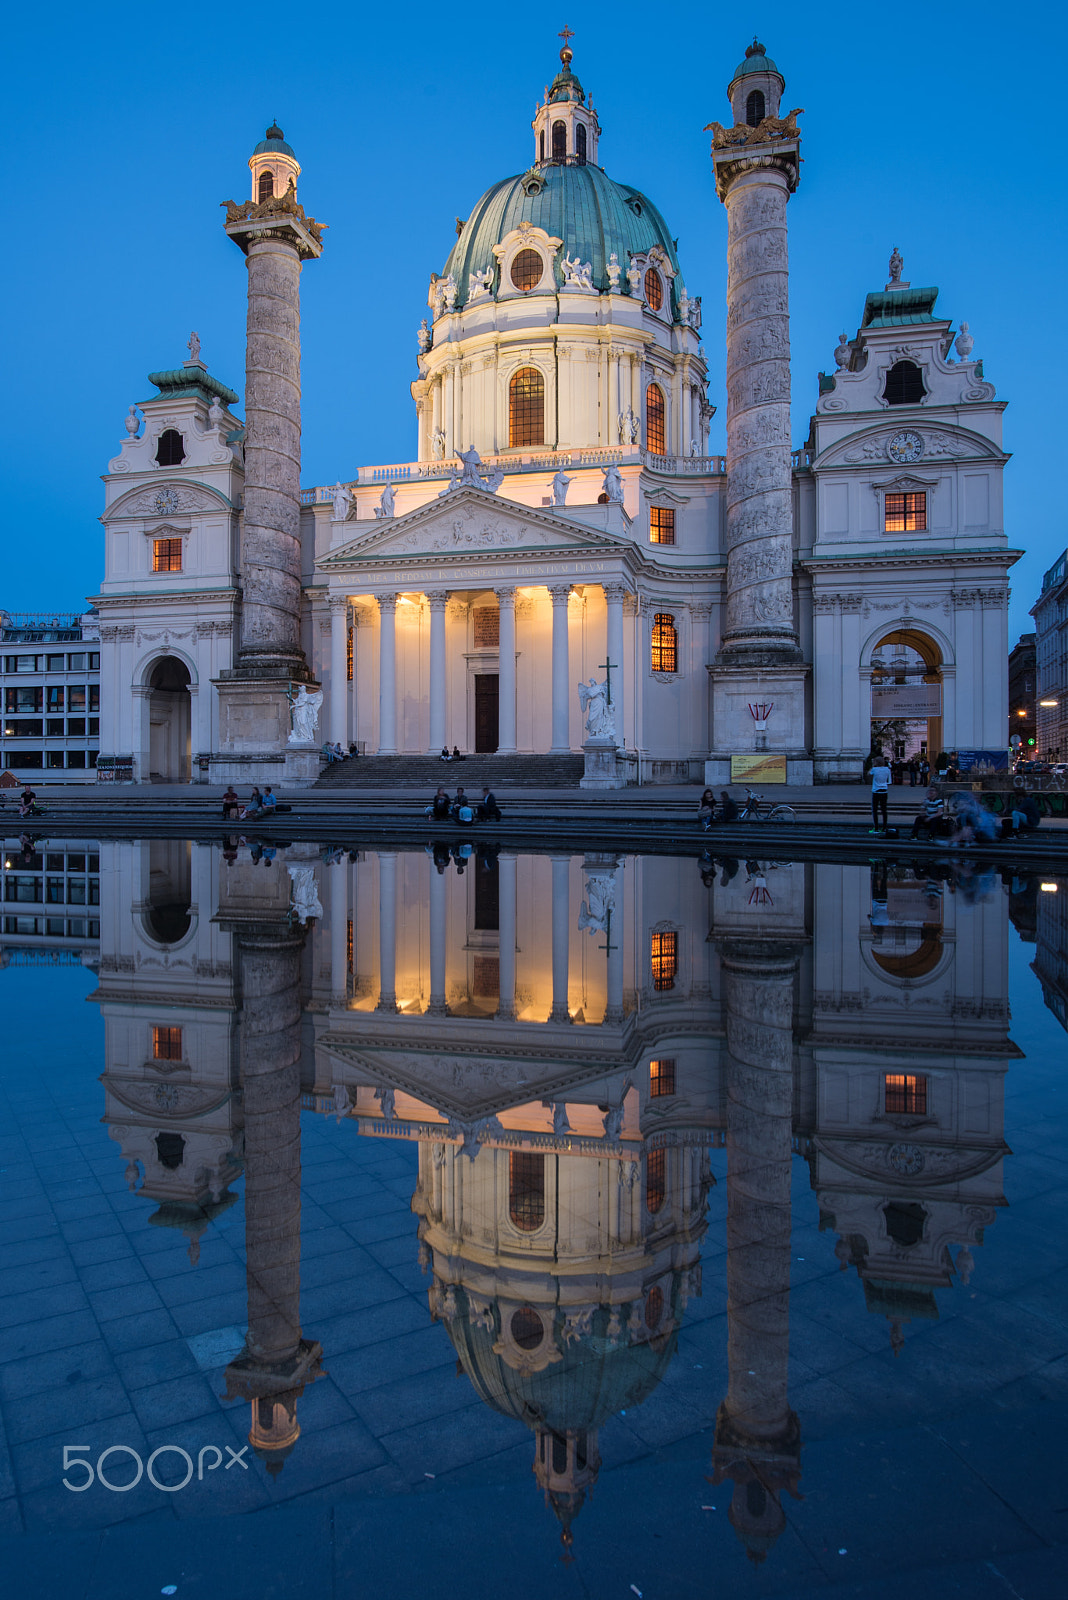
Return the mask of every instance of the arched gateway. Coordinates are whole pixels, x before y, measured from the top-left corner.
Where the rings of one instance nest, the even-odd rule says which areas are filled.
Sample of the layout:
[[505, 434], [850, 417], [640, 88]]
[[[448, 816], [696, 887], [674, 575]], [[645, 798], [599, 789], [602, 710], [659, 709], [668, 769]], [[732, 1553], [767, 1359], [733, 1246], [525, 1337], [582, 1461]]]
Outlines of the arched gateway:
[[175, 656], [169, 655], [157, 659], [149, 667], [146, 679], [145, 711], [148, 752], [148, 773], [151, 781], [187, 782], [191, 775], [191, 729], [190, 672], [185, 663]]

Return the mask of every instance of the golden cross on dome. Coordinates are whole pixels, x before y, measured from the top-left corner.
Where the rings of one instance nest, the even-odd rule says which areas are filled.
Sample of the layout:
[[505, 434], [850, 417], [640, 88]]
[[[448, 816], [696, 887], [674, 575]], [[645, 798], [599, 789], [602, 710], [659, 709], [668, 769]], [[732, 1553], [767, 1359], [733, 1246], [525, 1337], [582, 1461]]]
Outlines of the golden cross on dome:
[[564, 29], [557, 35], [564, 40], [564, 49], [568, 48], [570, 38], [575, 36], [574, 32], [565, 24]]

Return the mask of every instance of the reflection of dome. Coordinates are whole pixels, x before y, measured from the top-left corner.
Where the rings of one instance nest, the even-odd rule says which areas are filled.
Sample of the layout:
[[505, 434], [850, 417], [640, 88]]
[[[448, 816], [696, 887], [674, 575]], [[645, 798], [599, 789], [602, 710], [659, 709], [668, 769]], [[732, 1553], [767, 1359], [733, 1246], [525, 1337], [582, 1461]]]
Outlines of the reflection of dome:
[[607, 262], [614, 251], [625, 274], [632, 253], [641, 254], [660, 244], [677, 272], [678, 263], [673, 241], [660, 211], [640, 191], [609, 179], [600, 168], [592, 165], [547, 165], [532, 173], [506, 178], [489, 189], [474, 206], [444, 268], [445, 278], [452, 274], [458, 286], [457, 305], [465, 304], [469, 273], [496, 267], [493, 249], [524, 220], [564, 241], [558, 256], [568, 253], [592, 264], [593, 285], [600, 291], [608, 291]]

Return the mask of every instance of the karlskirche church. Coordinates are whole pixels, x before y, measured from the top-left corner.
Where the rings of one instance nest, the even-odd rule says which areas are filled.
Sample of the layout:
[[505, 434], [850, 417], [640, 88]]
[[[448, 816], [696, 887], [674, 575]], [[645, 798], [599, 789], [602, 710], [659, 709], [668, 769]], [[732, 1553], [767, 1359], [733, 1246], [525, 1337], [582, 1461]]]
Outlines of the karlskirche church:
[[[594, 789], [634, 782], [827, 781], [858, 779], [873, 740], [901, 755], [1003, 747], [1007, 718], [1007, 572], [1015, 558], [1003, 528], [1001, 410], [968, 331], [938, 309], [938, 289], [910, 283], [895, 245], [886, 283], [865, 295], [855, 335], [828, 333], [831, 371], [809, 380], [815, 410], [801, 447], [791, 445], [787, 206], [800, 180], [800, 133], [780, 69], [756, 40], [730, 76], [726, 122], [711, 124], [713, 180], [727, 213], [727, 316], [701, 302], [700, 264], [680, 261], [673, 229], [647, 195], [607, 174], [599, 114], [575, 72], [566, 29], [559, 70], [535, 112], [531, 145], [516, 122], [509, 175], [476, 200], [451, 244], [431, 245], [427, 310], [416, 338], [415, 459], [368, 465], [339, 460], [333, 485], [300, 484], [300, 272], [325, 271], [323, 231], [298, 198], [301, 164], [276, 125], [251, 153], [251, 198], [227, 204], [224, 227], [247, 261], [248, 329], [243, 417], [234, 390], [207, 371], [194, 334], [186, 361], [148, 377], [156, 393], [128, 410], [125, 441], [105, 472], [106, 571], [96, 601], [101, 621], [101, 776], [120, 781], [314, 782], [327, 739], [370, 756], [435, 755], [442, 747], [566, 762]], [[726, 396], [708, 395], [705, 342], [726, 337]], [[708, 454], [709, 420], [726, 401], [727, 456]]]

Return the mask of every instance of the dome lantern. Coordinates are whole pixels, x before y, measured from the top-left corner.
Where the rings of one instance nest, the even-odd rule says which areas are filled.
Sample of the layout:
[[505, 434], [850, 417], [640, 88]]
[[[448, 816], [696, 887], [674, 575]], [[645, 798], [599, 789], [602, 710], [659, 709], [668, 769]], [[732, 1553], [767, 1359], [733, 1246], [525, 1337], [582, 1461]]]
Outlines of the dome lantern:
[[284, 195], [292, 182], [295, 200], [297, 183], [301, 168], [290, 145], [286, 142], [283, 132], [276, 122], [272, 122], [255, 148], [249, 160], [251, 175], [251, 198], [254, 203], [261, 204], [268, 200]]
[[767, 116], [778, 116], [781, 98], [785, 87], [785, 82], [776, 64], [766, 53], [765, 47], [755, 36], [752, 43], [747, 47], [744, 58], [735, 69], [727, 91], [731, 104], [735, 125], [747, 124], [755, 127]]
[[546, 88], [543, 103], [538, 107], [532, 125], [535, 135], [535, 166], [596, 164], [600, 126], [592, 104], [571, 66], [573, 55], [568, 42], [574, 35], [566, 25], [559, 36], [565, 41], [560, 53], [561, 69], [551, 85]]

